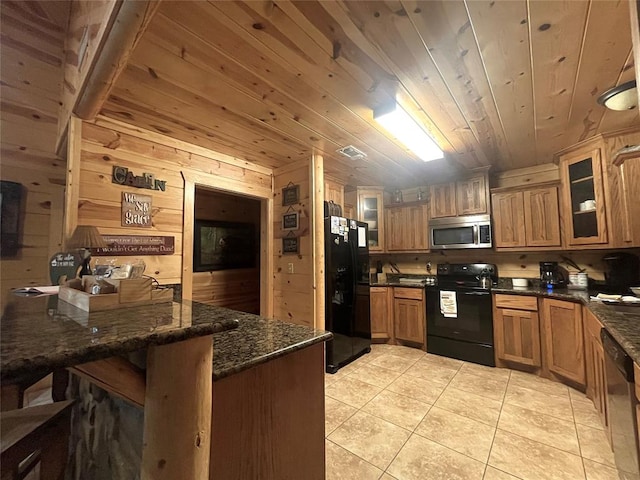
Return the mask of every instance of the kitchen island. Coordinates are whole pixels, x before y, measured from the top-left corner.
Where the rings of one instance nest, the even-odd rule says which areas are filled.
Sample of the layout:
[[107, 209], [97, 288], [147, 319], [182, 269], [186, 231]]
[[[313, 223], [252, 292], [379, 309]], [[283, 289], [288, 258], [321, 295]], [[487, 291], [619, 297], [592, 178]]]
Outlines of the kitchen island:
[[[1, 367], [3, 389], [33, 373], [66, 367], [85, 378], [75, 378], [69, 390], [72, 397], [79, 398], [74, 411], [71, 465], [75, 478], [203, 478], [202, 455], [206, 456], [206, 468], [212, 478], [289, 478], [280, 474], [290, 467], [305, 473], [305, 478], [324, 478], [324, 342], [332, 336], [326, 332], [266, 319], [253, 315], [186, 301], [87, 314], [52, 297], [16, 299], [6, 306], [2, 321]], [[195, 451], [198, 466], [189, 466], [175, 477], [170, 454], [150, 462], [149, 450], [155, 443], [184, 455], [180, 437], [168, 431], [171, 424], [189, 432], [188, 448]], [[117, 359], [119, 368], [126, 358], [144, 369], [132, 366], [121, 379], [140, 371], [140, 381], [129, 383], [128, 388], [110, 388], [115, 383], [93, 377], [108, 360]], [[197, 412], [199, 427], [195, 429], [187, 426], [190, 411]], [[165, 377], [178, 384], [166, 390]], [[202, 397], [198, 403], [192, 399], [194, 392]], [[172, 348], [166, 355], [162, 348]]]

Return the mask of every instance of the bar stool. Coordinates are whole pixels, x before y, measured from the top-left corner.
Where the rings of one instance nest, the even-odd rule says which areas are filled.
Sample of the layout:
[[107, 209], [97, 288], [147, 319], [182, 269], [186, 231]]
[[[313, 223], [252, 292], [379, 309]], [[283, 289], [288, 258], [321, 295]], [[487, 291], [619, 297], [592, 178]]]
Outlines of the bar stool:
[[0, 464], [0, 475], [2, 480], [21, 480], [40, 463], [40, 478], [50, 480], [63, 480], [67, 463], [71, 408], [73, 401], [63, 401], [50, 404], [7, 411], [0, 413], [0, 430], [2, 434], [0, 440], [1, 449]]

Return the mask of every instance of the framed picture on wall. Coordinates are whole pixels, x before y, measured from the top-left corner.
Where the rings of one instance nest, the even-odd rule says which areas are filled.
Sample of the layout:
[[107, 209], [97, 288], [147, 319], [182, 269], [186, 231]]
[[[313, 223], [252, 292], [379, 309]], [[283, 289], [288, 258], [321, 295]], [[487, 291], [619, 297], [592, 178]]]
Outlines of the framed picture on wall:
[[293, 205], [299, 203], [299, 185], [294, 185], [292, 184], [282, 189], [282, 205], [284, 206]]
[[282, 250], [283, 254], [299, 254], [299, 237], [283, 237], [282, 240]]
[[287, 213], [282, 216], [282, 230], [299, 230], [299, 212], [293, 212], [291, 213]]

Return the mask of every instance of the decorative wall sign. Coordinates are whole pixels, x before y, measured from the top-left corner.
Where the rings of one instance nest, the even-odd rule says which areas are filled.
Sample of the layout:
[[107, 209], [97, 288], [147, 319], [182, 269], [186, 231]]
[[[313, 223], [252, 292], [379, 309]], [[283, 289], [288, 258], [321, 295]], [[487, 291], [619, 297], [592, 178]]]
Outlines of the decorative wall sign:
[[126, 192], [122, 192], [121, 213], [122, 211], [121, 224], [122, 226], [133, 227], [152, 227], [152, 214], [151, 210], [152, 198], [150, 195], [143, 195]]
[[103, 240], [107, 243], [107, 247], [90, 249], [93, 256], [129, 256], [152, 255], [171, 255], [175, 253], [175, 237], [171, 236], [155, 236], [133, 235], [102, 235]]
[[77, 252], [57, 252], [50, 258], [49, 270], [50, 278], [53, 285], [59, 285], [62, 278], [63, 279], [71, 279], [75, 278], [82, 264], [82, 260], [80, 256]]
[[283, 214], [282, 219], [282, 230], [299, 230], [299, 212], [293, 212], [291, 213], [287, 213]]
[[283, 237], [282, 240], [282, 250], [283, 254], [299, 254], [299, 237]]
[[166, 181], [156, 179], [154, 175], [149, 173], [144, 173], [140, 176], [136, 176], [132, 171], [125, 167], [117, 166], [113, 166], [112, 173], [112, 183], [139, 188], [143, 188], [153, 190], [165, 191], [166, 187]]
[[299, 185], [295, 185], [290, 182], [287, 186], [282, 189], [282, 205], [284, 206], [291, 205], [299, 203]]

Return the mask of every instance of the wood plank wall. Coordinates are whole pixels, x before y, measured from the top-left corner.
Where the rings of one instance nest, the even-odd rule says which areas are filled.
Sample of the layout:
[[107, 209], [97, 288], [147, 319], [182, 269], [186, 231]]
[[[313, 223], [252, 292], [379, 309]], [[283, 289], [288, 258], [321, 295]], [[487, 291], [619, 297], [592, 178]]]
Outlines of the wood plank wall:
[[[193, 289], [192, 300], [255, 314], [260, 314], [260, 280], [259, 259], [256, 258], [256, 268], [244, 269], [238, 269], [193, 273]], [[196, 188], [195, 201], [195, 219], [251, 223], [255, 226], [256, 236], [256, 245], [259, 245], [261, 207], [260, 202], [256, 200], [200, 188]]]
[[[146, 262], [146, 274], [153, 276], [162, 284], [181, 283], [183, 226], [184, 181], [181, 174], [209, 176], [215, 179], [211, 187], [216, 187], [216, 182], [224, 191], [232, 187], [244, 190], [246, 194], [257, 191], [270, 192], [272, 179], [269, 170], [252, 165], [242, 160], [177, 141], [165, 136], [99, 117], [95, 123], [83, 122], [78, 205], [68, 205], [67, 209], [78, 209], [78, 224], [96, 225], [102, 234], [161, 235], [175, 236], [175, 254], [169, 255], [140, 257]], [[152, 228], [121, 227], [121, 192], [128, 192], [150, 195], [152, 199]], [[155, 191], [123, 186], [111, 183], [112, 167], [117, 165], [129, 168], [138, 176], [145, 172], [154, 174], [158, 180], [166, 180], [166, 191]], [[114, 257], [121, 262], [134, 257]]]
[[[310, 161], [301, 161], [292, 165], [274, 170], [274, 318], [302, 325], [314, 326], [314, 275], [312, 234], [311, 230], [313, 217], [310, 191], [311, 165]], [[282, 206], [282, 190], [290, 183], [300, 186], [299, 203], [291, 206], [292, 211], [297, 211], [300, 216], [300, 230], [295, 232], [299, 239], [299, 254], [282, 254], [282, 237], [288, 234], [281, 229], [282, 215], [289, 210], [289, 206]], [[289, 264], [293, 265], [293, 273], [288, 273]]]
[[4, 305], [11, 289], [28, 285], [49, 284], [48, 263], [50, 256], [61, 248], [65, 174], [65, 160], [55, 156], [55, 141], [62, 75], [64, 32], [63, 25], [68, 14], [68, 5], [58, 2], [42, 5], [37, 2], [18, 2], [2, 1], [0, 63], [2, 85], [0, 126], [1, 136], [1, 179], [21, 183], [26, 191], [26, 211], [23, 224], [22, 246], [17, 257], [0, 260], [1, 300]]

